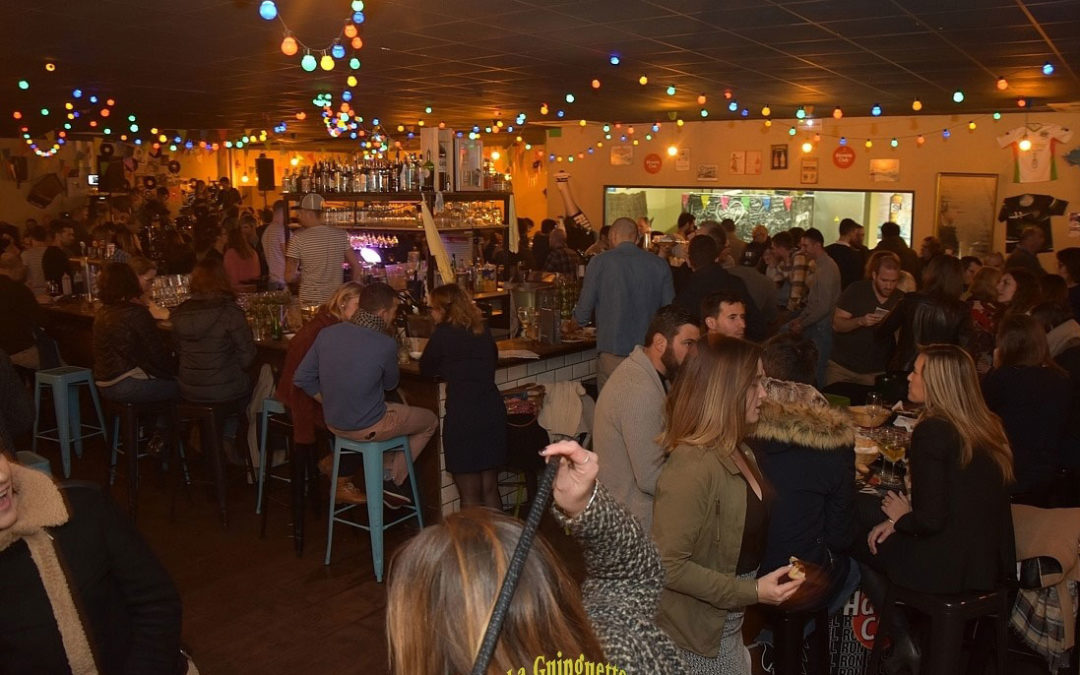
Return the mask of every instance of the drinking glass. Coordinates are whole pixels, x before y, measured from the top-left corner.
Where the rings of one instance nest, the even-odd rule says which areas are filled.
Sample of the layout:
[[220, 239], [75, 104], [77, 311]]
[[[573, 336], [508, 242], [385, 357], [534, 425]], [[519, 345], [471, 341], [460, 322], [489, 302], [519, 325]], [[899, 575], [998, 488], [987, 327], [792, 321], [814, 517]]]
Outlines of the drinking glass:
[[883, 397], [880, 392], [869, 392], [866, 396], [866, 404], [872, 416], [876, 416], [880, 410], [884, 410], [885, 408]]

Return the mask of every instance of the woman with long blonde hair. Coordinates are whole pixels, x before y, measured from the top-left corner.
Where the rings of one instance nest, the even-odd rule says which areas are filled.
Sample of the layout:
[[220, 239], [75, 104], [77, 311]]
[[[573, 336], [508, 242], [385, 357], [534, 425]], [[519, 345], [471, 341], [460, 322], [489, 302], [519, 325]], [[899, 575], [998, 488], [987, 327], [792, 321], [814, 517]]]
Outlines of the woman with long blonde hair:
[[446, 413], [443, 424], [443, 445], [447, 471], [453, 475], [463, 506], [484, 506], [501, 510], [497, 481], [498, 468], [506, 463], [507, 451], [506, 410], [494, 377], [499, 351], [480, 311], [469, 296], [456, 284], [447, 284], [434, 289], [429, 300], [436, 326], [420, 359], [420, 372], [426, 376], [438, 376], [447, 382]]
[[[893, 584], [919, 591], [941, 594], [995, 590], [1015, 573], [1010, 507], [1007, 485], [1013, 481], [1013, 456], [1000, 419], [989, 410], [981, 395], [974, 360], [958, 346], [937, 344], [922, 347], [909, 377], [908, 399], [925, 407], [912, 435], [908, 452], [910, 496], [890, 491], [881, 502], [885, 518], [869, 532], [856, 554], [863, 566], [863, 586], [876, 606], [881, 607], [887, 588], [883, 575]], [[912, 653], [910, 639], [902, 630], [893, 632], [894, 642], [902, 652]]]
[[712, 335], [684, 363], [668, 397], [666, 408], [667, 429], [658, 439], [668, 456], [656, 487], [652, 535], [659, 548], [666, 575], [666, 586], [661, 596], [659, 624], [681, 649], [689, 673], [750, 674], [750, 660], [740, 635], [745, 607], [758, 603], [777, 605], [791, 597], [803, 582], [785, 577], [791, 566], [784, 566], [756, 579], [767, 536], [768, 496], [752, 453], [742, 442], [757, 419], [765, 395], [760, 348], [743, 340]]
[[[561, 463], [555, 480], [553, 516], [580, 542], [589, 576], [579, 588], [541, 535], [529, 551], [486, 675], [517, 673], [625, 672], [665, 675], [685, 672], [675, 647], [653, 621], [664, 574], [654, 547], [636, 519], [597, 482], [599, 456], [569, 440], [549, 446], [542, 454]], [[441, 524], [426, 528], [395, 555], [389, 573], [386, 627], [392, 675], [464, 675], [470, 672], [523, 527], [521, 522], [489, 509], [467, 509], [446, 517]]]

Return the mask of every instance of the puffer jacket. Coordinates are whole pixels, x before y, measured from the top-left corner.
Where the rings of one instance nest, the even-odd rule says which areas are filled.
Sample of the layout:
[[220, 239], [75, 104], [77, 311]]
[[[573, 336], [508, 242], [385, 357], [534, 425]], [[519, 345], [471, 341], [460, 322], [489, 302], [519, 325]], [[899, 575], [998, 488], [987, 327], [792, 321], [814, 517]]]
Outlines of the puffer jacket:
[[205, 402], [229, 401], [244, 397], [250, 392], [249, 379], [245, 371], [255, 360], [256, 348], [251, 330], [246, 321], [243, 310], [228, 296], [195, 294], [172, 312], [171, 320], [179, 354], [179, 380], [181, 395], [187, 400]]
[[126, 301], [120, 303], [102, 306], [95, 315], [92, 331], [93, 362], [93, 373], [96, 381], [109, 381], [137, 367], [155, 378], [172, 379], [176, 372], [176, 359], [146, 305]]
[[891, 370], [912, 371], [920, 346], [940, 343], [958, 345], [965, 345], [969, 340], [971, 329], [971, 317], [967, 305], [959, 300], [920, 292], [906, 294], [889, 317], [879, 325], [878, 334], [887, 335], [900, 330], [898, 346], [891, 364]]
[[802, 402], [781, 402], [768, 398], [762, 403], [759, 419], [747, 444], [753, 449], [764, 479], [774, 492], [766, 546], [760, 569], [767, 572], [786, 564], [792, 555], [820, 566], [827, 566], [850, 546], [854, 537], [853, 501], [855, 492], [854, 443], [854, 427], [850, 418], [839, 409]]

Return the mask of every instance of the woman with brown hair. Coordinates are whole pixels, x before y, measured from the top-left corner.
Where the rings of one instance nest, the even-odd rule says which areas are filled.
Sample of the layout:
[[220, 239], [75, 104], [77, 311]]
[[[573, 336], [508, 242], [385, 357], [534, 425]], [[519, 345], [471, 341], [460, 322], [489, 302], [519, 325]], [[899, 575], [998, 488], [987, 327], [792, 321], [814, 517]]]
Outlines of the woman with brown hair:
[[493, 377], [498, 358], [497, 346], [479, 310], [468, 295], [456, 284], [448, 284], [436, 288], [431, 294], [429, 302], [436, 327], [420, 359], [421, 373], [426, 376], [438, 376], [446, 380], [446, 412], [442, 432], [447, 471], [453, 475], [463, 506], [484, 506], [500, 510], [502, 505], [497, 483], [498, 468], [505, 464], [507, 452], [506, 409]]
[[190, 283], [190, 298], [176, 308], [172, 314], [173, 331], [179, 354], [179, 378], [181, 395], [187, 400], [201, 402], [221, 402], [242, 399], [250, 393], [250, 385], [246, 370], [254, 361], [256, 349], [252, 333], [243, 311], [237, 303], [222, 263], [218, 260], [210, 258], [201, 261], [195, 266]]
[[997, 286], [998, 295], [997, 300], [1004, 308], [1005, 313], [1009, 315], [1026, 314], [1040, 302], [1040, 285], [1035, 275], [1026, 269], [1018, 268], [1010, 268], [1003, 272]]
[[994, 369], [983, 378], [982, 390], [987, 406], [1001, 418], [1014, 457], [1016, 481], [1012, 487], [1013, 501], [1050, 508], [1057, 469], [1062, 465], [1062, 452], [1072, 401], [1072, 392], [1067, 374], [1052, 361], [1045, 329], [1032, 317], [1021, 314], [1008, 316], [1001, 322], [994, 354]]
[[157, 304], [152, 297], [153, 282], [158, 272], [157, 263], [143, 256], [134, 256], [128, 262], [137, 276], [142, 292], [139, 301], [148, 307], [153, 318], [157, 320], [167, 320], [171, 314], [168, 309]]
[[968, 307], [972, 325], [972, 330], [964, 346], [975, 362], [977, 372], [981, 378], [993, 367], [993, 355], [998, 325], [1005, 307], [997, 301], [998, 295], [997, 288], [1002, 272], [996, 268], [984, 266], [976, 272], [969, 287], [969, 296], [966, 302]]
[[689, 673], [750, 674], [750, 660], [740, 634], [745, 607], [758, 603], [777, 605], [793, 596], [804, 580], [784, 580], [791, 566], [783, 566], [756, 579], [768, 532], [767, 494], [752, 452], [742, 442], [757, 419], [765, 396], [760, 347], [741, 340], [713, 335], [686, 359], [665, 404], [667, 427], [659, 440], [668, 456], [656, 487], [652, 535], [659, 548], [666, 575], [666, 586], [661, 596], [658, 623], [682, 651]]
[[[855, 555], [863, 564], [863, 587], [876, 607], [884, 607], [889, 583], [927, 593], [946, 594], [994, 590], [1002, 586], [1010, 575], [1015, 582], [1015, 560], [1007, 485], [1013, 481], [1013, 456], [1000, 419], [989, 410], [980, 393], [975, 364], [967, 353], [954, 345], [930, 345], [921, 349], [909, 378], [908, 400], [925, 406], [911, 437], [908, 455], [910, 470], [910, 496], [889, 492], [880, 506], [885, 516], [859, 543]], [[917, 657], [903, 621], [893, 621], [894, 653], [909, 659]]]
[[[258, 254], [249, 242], [249, 236], [254, 230], [254, 219], [246, 215], [241, 225], [227, 230], [227, 242], [223, 260], [225, 269], [234, 292], [254, 291], [261, 274], [261, 268]], [[243, 224], [248, 219], [251, 223]]]
[[[561, 462], [554, 484], [552, 515], [580, 542], [588, 575], [580, 589], [543, 537], [538, 537], [529, 552], [486, 675], [499, 675], [508, 672], [619, 672], [670, 675], [686, 672], [673, 643], [655, 624], [657, 596], [665, 575], [655, 549], [636, 519], [597, 482], [599, 456], [568, 440], [552, 445], [542, 452], [549, 460]], [[422, 530], [394, 556], [389, 577], [386, 626], [392, 675], [469, 674], [522, 530], [521, 522], [488, 509], [470, 509], [446, 517], [442, 523]]]

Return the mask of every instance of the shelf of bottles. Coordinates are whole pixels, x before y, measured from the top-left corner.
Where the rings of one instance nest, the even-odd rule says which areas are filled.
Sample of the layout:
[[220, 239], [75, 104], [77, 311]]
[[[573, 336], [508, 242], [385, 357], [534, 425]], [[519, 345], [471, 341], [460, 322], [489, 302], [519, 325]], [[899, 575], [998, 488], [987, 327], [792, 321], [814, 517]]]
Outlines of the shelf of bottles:
[[[351, 230], [359, 228], [398, 231], [423, 231], [419, 197], [413, 201], [406, 198], [391, 200], [369, 200], [362, 194], [348, 196], [332, 193], [323, 195], [327, 202], [324, 212], [324, 220], [327, 224]], [[507, 227], [504, 200], [477, 199], [473, 201], [453, 200], [441, 200], [437, 198], [433, 209], [435, 226], [441, 230], [503, 229]]]
[[[282, 192], [288, 195], [301, 195], [314, 192], [324, 195], [346, 194], [350, 196], [376, 194], [415, 193], [415, 199], [423, 193], [448, 192], [452, 190], [449, 173], [444, 170], [437, 171], [430, 157], [423, 161], [415, 154], [399, 156], [395, 159], [357, 159], [352, 161], [322, 160], [311, 166], [287, 170], [282, 179]], [[512, 185], [505, 175], [498, 172], [488, 163], [475, 181], [475, 189], [504, 194], [512, 192]]]

